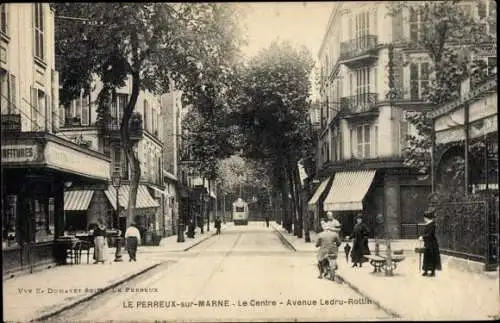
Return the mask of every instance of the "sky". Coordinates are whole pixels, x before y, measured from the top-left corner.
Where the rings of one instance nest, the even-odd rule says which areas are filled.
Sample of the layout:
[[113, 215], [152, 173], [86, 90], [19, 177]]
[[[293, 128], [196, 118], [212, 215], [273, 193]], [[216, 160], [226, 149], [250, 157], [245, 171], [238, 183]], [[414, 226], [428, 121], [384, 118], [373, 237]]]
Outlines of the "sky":
[[[244, 18], [240, 21], [245, 32], [248, 44], [243, 47], [243, 53], [250, 57], [258, 53], [260, 49], [267, 48], [275, 39], [286, 40], [290, 41], [294, 45], [299, 46], [303, 45], [309, 49], [314, 60], [317, 61], [317, 55], [321, 45], [326, 29], [328, 21], [334, 2], [311, 2], [253, 2], [241, 3], [240, 5], [244, 12]], [[313, 89], [313, 96], [317, 96], [317, 90]]]

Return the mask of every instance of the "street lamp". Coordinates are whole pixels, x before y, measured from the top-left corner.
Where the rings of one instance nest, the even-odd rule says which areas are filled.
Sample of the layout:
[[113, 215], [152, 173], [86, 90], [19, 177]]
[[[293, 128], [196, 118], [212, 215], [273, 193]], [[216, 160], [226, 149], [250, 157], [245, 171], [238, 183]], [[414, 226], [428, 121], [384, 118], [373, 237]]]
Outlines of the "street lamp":
[[[63, 219], [64, 223], [63, 230], [63, 235], [65, 235], [66, 227], [66, 213], [64, 207], [63, 208]], [[68, 182], [64, 182], [64, 188], [63, 195], [64, 197], [64, 193], [66, 190], [67, 189], [72, 186], [73, 183], [70, 181], [66, 181]]]
[[[116, 220], [118, 232], [119, 232], [119, 190], [121, 182], [121, 177], [119, 172], [115, 171], [113, 174], [112, 179], [112, 186], [115, 188], [116, 192]], [[120, 234], [118, 234], [115, 241], [116, 247], [115, 257], [114, 261], [117, 262], [121, 262], [122, 260], [121, 249], [121, 238]]]

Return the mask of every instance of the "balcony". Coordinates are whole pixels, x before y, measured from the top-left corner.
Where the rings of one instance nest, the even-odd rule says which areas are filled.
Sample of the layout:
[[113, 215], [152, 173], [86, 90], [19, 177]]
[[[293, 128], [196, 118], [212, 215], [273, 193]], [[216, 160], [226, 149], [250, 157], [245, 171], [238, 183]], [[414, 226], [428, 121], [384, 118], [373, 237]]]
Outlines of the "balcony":
[[360, 114], [365, 115], [369, 114], [371, 115], [375, 108], [377, 103], [377, 93], [363, 93], [365, 94], [353, 95], [355, 96], [344, 97], [340, 99], [340, 104], [341, 110], [344, 115], [358, 115]]
[[340, 45], [340, 55], [339, 60], [343, 63], [347, 65], [354, 65], [364, 63], [368, 60], [370, 62], [374, 60], [379, 56], [373, 51], [377, 48], [378, 42], [378, 37], [375, 35], [365, 35], [367, 36], [360, 37], [343, 42]]
[[[134, 141], [138, 141], [142, 139], [143, 135], [143, 129], [142, 116], [138, 113], [134, 113], [130, 119], [129, 124], [130, 140]], [[112, 121], [103, 124], [100, 128], [105, 136], [107, 136], [111, 140], [120, 140], [120, 124], [114, 119], [110, 120]]]

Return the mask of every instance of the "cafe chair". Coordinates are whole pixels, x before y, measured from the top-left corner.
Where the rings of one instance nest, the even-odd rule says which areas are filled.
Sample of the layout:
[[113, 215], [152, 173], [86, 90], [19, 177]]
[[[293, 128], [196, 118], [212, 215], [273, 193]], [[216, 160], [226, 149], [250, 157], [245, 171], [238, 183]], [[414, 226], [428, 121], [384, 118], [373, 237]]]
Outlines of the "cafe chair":
[[72, 264], [79, 264], [81, 259], [81, 240], [77, 240], [72, 243], [72, 244], [70, 248], [66, 250], [67, 256], [67, 261], [69, 261], [71, 265]]
[[90, 250], [92, 249], [93, 245], [92, 243], [85, 241], [81, 241], [80, 243], [80, 247], [79, 251], [80, 251], [79, 259], [81, 260], [81, 256], [83, 252], [85, 252], [87, 257], [87, 264], [89, 264]]

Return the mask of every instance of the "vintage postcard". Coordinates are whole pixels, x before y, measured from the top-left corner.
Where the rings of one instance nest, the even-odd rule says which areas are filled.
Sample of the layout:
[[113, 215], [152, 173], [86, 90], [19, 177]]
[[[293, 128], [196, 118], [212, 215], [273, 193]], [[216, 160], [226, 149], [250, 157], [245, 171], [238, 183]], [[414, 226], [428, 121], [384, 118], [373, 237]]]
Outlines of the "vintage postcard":
[[496, 1], [484, 0], [456, 1], [225, 2], [1, 3], [0, 8], [2, 263], [3, 267], [3, 322], [230, 322], [500, 320]]

